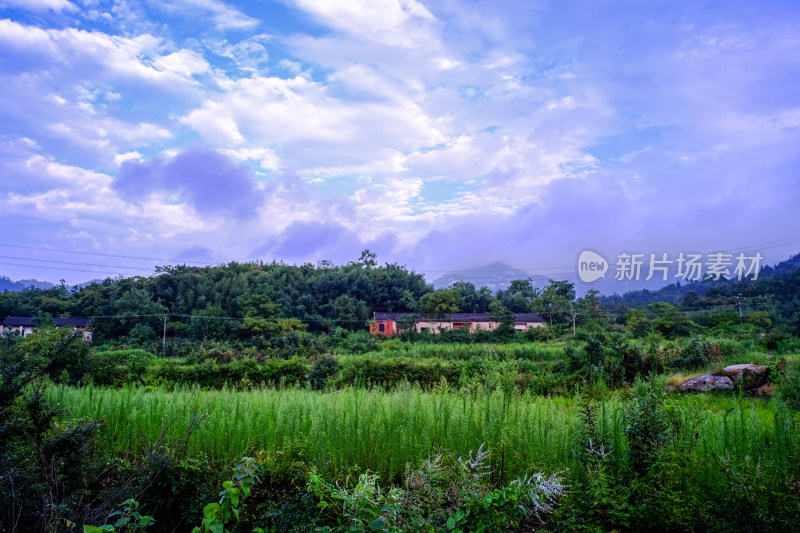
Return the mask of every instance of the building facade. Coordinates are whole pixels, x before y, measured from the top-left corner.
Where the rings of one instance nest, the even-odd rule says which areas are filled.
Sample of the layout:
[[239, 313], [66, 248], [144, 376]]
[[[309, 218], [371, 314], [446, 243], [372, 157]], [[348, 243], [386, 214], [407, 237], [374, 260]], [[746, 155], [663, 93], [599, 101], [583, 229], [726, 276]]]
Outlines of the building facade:
[[[24, 337], [31, 333], [39, 326], [36, 317], [29, 317], [9, 316], [4, 319], [0, 326], [0, 335], [4, 335], [16, 333]], [[56, 327], [70, 327], [82, 332], [85, 341], [92, 342], [91, 318], [82, 317], [69, 317], [67, 318], [52, 318]]]
[[[444, 315], [441, 319], [434, 320], [418, 314], [410, 314], [415, 318], [414, 328], [418, 333], [425, 332], [436, 334], [449, 330], [466, 330], [472, 333], [479, 331], [491, 331], [500, 326], [500, 322], [491, 320], [489, 313], [452, 313]], [[396, 323], [399, 318], [410, 313], [386, 312], [373, 312], [373, 321], [370, 325], [370, 333], [377, 335], [391, 336], [403, 332]], [[544, 318], [538, 313], [515, 314], [515, 330], [523, 331], [533, 328], [542, 327], [546, 324]]]

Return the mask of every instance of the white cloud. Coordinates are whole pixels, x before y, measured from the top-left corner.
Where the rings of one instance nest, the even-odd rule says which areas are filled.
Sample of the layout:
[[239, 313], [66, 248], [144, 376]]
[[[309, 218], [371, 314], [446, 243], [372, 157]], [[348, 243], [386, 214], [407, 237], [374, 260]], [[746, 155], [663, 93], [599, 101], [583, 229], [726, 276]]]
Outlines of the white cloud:
[[188, 50], [181, 50], [164, 56], [159, 57], [154, 60], [154, 65], [165, 71], [173, 72], [182, 76], [188, 78], [194, 75], [207, 72], [209, 68], [209, 64], [201, 55], [196, 52]]
[[57, 12], [66, 11], [75, 11], [78, 9], [76, 5], [66, 0], [0, 0], [0, 8], [5, 7], [15, 7], [29, 10], [34, 12], [51, 11]]
[[259, 21], [232, 7], [224, 2], [216, 0], [148, 0], [151, 5], [168, 13], [184, 15], [193, 19], [209, 17], [216, 27], [221, 30], [246, 30], [251, 29], [258, 25]]
[[309, 0], [295, 0], [296, 5], [331, 26], [347, 33], [359, 34], [374, 40], [407, 46], [415, 45], [415, 37], [419, 37], [421, 28], [419, 24], [432, 22], [436, 19], [427, 8], [415, 0], [350, 0], [341, 2]]
[[[22, 50], [35, 55], [42, 66], [59, 67], [89, 76], [96, 81], [105, 78], [137, 79], [158, 84], [167, 90], [175, 84], [193, 84], [192, 75], [206, 71], [208, 67], [206, 61], [194, 52], [183, 50], [164, 53], [164, 43], [159, 38], [146, 34], [130, 37], [119, 37], [96, 31], [79, 30], [74, 28], [58, 29], [43, 29], [5, 19], [0, 21], [0, 50], [5, 49], [4, 53], [14, 53]], [[32, 63], [31, 68], [35, 69], [38, 65]]]
[[266, 171], [276, 171], [281, 167], [280, 159], [272, 149], [255, 147], [256, 148], [248, 148], [224, 150], [223, 153], [239, 160], [249, 160], [258, 161], [262, 169]]
[[272, 38], [269, 34], [258, 34], [239, 41], [234, 43], [224, 40], [206, 40], [204, 43], [213, 53], [229, 59], [233, 62], [234, 68], [248, 72], [260, 72], [265, 70], [269, 59], [269, 55], [267, 47]]
[[115, 166], [120, 167], [125, 161], [143, 161], [142, 155], [137, 151], [133, 151], [131, 152], [121, 153], [114, 156], [113, 161]]
[[207, 100], [204, 104], [181, 119], [210, 141], [224, 143], [232, 147], [246, 142], [254, 146], [272, 145], [285, 165], [297, 169], [331, 166], [360, 165], [366, 162], [396, 157], [398, 152], [414, 150], [420, 146], [435, 144], [444, 138], [422, 108], [407, 97], [387, 98], [376, 101], [350, 101], [335, 97], [330, 89], [321, 84], [299, 77], [286, 80], [273, 77], [254, 77], [236, 81], [228, 93]]

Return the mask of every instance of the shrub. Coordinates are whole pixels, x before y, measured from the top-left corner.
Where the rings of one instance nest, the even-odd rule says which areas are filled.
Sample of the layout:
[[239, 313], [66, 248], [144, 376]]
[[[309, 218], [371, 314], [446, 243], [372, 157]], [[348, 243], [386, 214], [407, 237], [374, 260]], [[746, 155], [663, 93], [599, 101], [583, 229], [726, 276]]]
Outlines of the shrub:
[[775, 394], [776, 398], [792, 409], [800, 410], [800, 359], [791, 359], [786, 362], [785, 368], [781, 377]]
[[312, 366], [308, 375], [308, 379], [313, 390], [322, 390], [325, 386], [327, 379], [337, 374], [339, 370], [340, 366], [337, 360], [332, 357], [327, 356], [317, 360]]
[[688, 369], [701, 367], [709, 364], [709, 359], [706, 354], [710, 351], [709, 350], [706, 342], [700, 341], [697, 337], [692, 337], [680, 350], [680, 356], [666, 363], [668, 367], [679, 369]]
[[81, 334], [64, 328], [59, 329], [50, 328], [35, 332], [16, 344], [0, 346], [0, 530], [16, 531], [18, 527], [31, 531], [55, 531], [63, 521], [67, 512], [81, 505], [83, 492], [90, 479], [94, 464], [95, 436], [99, 421], [81, 420], [73, 421], [64, 419], [67, 412], [46, 398], [47, 374], [55, 368], [65, 372], [72, 363], [80, 362], [87, 350]]
[[143, 349], [127, 349], [96, 352], [90, 357], [88, 372], [95, 383], [104, 385], [140, 382], [149, 366], [156, 360], [155, 355]]

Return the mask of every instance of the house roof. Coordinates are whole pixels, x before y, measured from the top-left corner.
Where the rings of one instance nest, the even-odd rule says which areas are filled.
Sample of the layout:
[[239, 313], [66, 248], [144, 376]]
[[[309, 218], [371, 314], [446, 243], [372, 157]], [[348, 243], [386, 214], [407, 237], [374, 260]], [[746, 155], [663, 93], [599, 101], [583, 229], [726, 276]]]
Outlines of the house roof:
[[[446, 314], [442, 317], [441, 321], [464, 322], [490, 322], [490, 313], [453, 313], [451, 314]], [[373, 312], [374, 319], [378, 321], [396, 321], [399, 316], [411, 314], [415, 316], [417, 320], [423, 320], [426, 318], [417, 313], [385, 312]], [[516, 323], [539, 322], [545, 322], [544, 318], [538, 313], [519, 313], [514, 315]]]
[[[39, 325], [36, 317], [7, 316], [2, 323], [3, 326], [10, 327], [36, 327]], [[59, 327], [69, 326], [79, 328], [85, 328], [89, 326], [91, 322], [91, 318], [83, 317], [67, 317], [63, 318], [54, 318], [53, 320], [56, 326]]]

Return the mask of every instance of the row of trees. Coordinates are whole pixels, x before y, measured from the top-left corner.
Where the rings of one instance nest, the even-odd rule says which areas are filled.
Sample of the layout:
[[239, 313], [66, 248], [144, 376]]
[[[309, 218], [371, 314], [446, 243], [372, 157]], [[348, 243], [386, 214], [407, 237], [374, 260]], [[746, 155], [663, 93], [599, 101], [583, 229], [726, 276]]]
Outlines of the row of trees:
[[[452, 284], [450, 288], [434, 291], [422, 276], [398, 264], [378, 265], [376, 256], [366, 249], [358, 260], [339, 266], [326, 262], [296, 266], [277, 263], [234, 263], [213, 267], [170, 266], [157, 268], [152, 277], [109, 279], [80, 288], [67, 288], [64, 283], [52, 289], [0, 293], [0, 316], [15, 315], [92, 316], [95, 338], [100, 341], [123, 339], [131, 343], [158, 342], [166, 325], [167, 336], [222, 340], [226, 339], [275, 338], [290, 334], [363, 330], [375, 311], [415, 312], [434, 319], [453, 312], [487, 313], [513, 330], [513, 313], [539, 312], [552, 327], [571, 331], [573, 323], [591, 330], [603, 330], [613, 326], [626, 326], [633, 335], [645, 335], [653, 330], [670, 337], [684, 335], [698, 324], [710, 328], [739, 325], [736, 306], [738, 293], [733, 293], [734, 285], [706, 287], [704, 294], [686, 290], [676, 306], [662, 301], [641, 306], [645, 293], [640, 291], [617, 297], [601, 297], [594, 289], [578, 299], [572, 282], [552, 280], [543, 287], [534, 287], [531, 280], [513, 280], [507, 289], [493, 294], [488, 288], [461, 281]], [[792, 268], [777, 267], [746, 288], [747, 313], [744, 320], [764, 331], [775, 325], [788, 334], [800, 329], [800, 266]], [[673, 286], [661, 290], [666, 295], [676, 291]]]
[[279, 263], [235, 263], [213, 267], [170, 266], [157, 268], [155, 275], [150, 277], [109, 279], [83, 287], [70, 289], [63, 284], [48, 290], [29, 289], [21, 292], [0, 293], [0, 316], [16, 315], [31, 316], [41, 312], [57, 316], [92, 316], [95, 335], [99, 340], [127, 337], [140, 338], [151, 337], [162, 330], [164, 314], [169, 317], [167, 333], [216, 338], [237, 335], [272, 335], [288, 329], [306, 328], [310, 331], [329, 331], [335, 328], [362, 330], [374, 310], [411, 311], [418, 309], [420, 297], [433, 290], [420, 275], [397, 264], [378, 265], [374, 254], [366, 250], [358, 260], [339, 266], [326, 262], [296, 266]]

